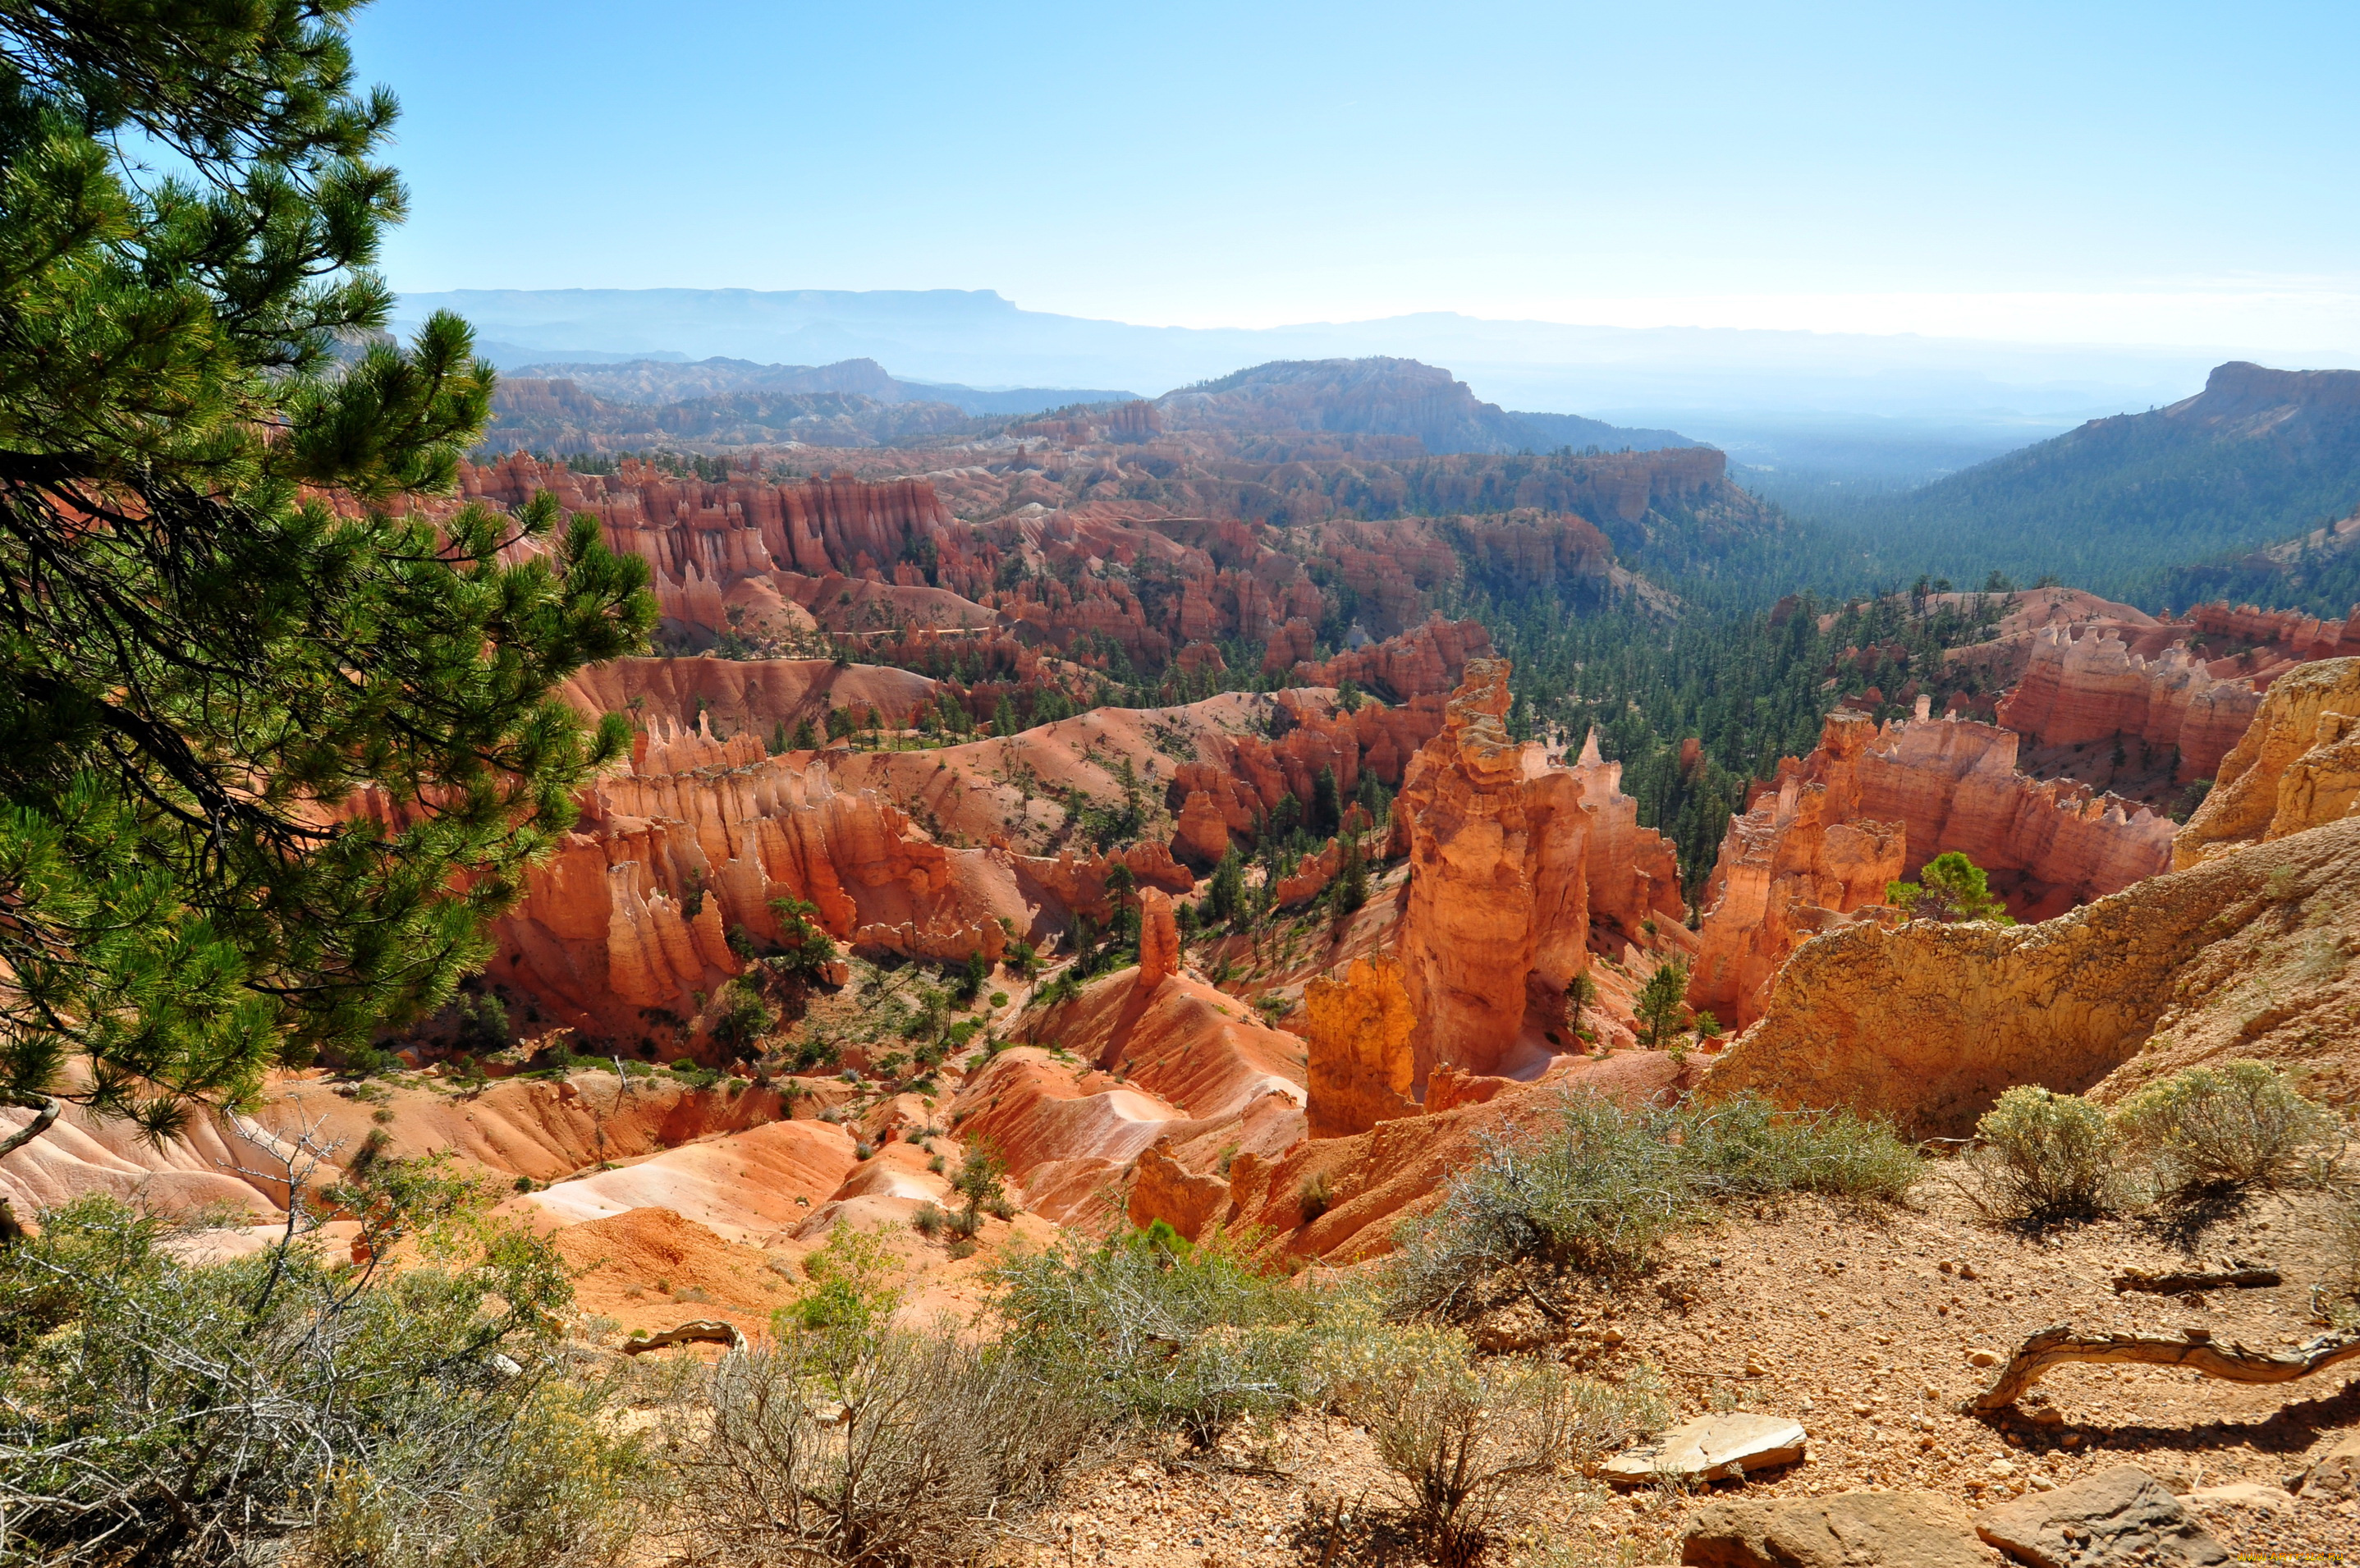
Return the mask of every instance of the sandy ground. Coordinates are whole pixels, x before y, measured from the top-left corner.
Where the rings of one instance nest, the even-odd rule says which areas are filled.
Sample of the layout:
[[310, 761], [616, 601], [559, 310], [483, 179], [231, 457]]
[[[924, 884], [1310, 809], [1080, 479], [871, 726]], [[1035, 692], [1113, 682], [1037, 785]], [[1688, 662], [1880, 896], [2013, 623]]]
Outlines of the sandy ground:
[[[2339, 1200], [2307, 1190], [2263, 1197], [2182, 1245], [2140, 1221], [2105, 1222], [2036, 1241], [1982, 1225], [1961, 1194], [1935, 1178], [1906, 1207], [1867, 1213], [1802, 1200], [1683, 1237], [1651, 1277], [1629, 1288], [1564, 1289], [1575, 1323], [1558, 1326], [1529, 1306], [1488, 1316], [1475, 1327], [1480, 1341], [1548, 1355], [1610, 1380], [1647, 1364], [1660, 1370], [1685, 1417], [1721, 1408], [1796, 1416], [1812, 1438], [1807, 1461], [1783, 1473], [1713, 1488], [1754, 1497], [1819, 1495], [1855, 1489], [1933, 1490], [1974, 1509], [2128, 1462], [2142, 1465], [2186, 1495], [2232, 1552], [2340, 1552], [2360, 1558], [2360, 1504], [2289, 1497], [2282, 1485], [2360, 1420], [2360, 1379], [2250, 1387], [2159, 1368], [2068, 1366], [2046, 1377], [2010, 1420], [1972, 1419], [1960, 1409], [1993, 1376], [1967, 1359], [1979, 1348], [2005, 1352], [2047, 1325], [2173, 1334], [2190, 1325], [2268, 1349], [2314, 1335], [2310, 1290], [2329, 1265], [2328, 1223]], [[1234, 1565], [1318, 1563], [1337, 1508], [1349, 1518], [1333, 1562], [1415, 1561], [1386, 1526], [1392, 1483], [1361, 1431], [1313, 1415], [1272, 1432], [1242, 1432], [1217, 1456], [1182, 1453], [1107, 1467], [1082, 1478], [1005, 1553], [1011, 1563]], [[1677, 1562], [1680, 1530], [1698, 1499], [1645, 1489], [1619, 1495], [1570, 1475], [1518, 1491], [1501, 1523], [1502, 1562], [1627, 1565]], [[2280, 1269], [2286, 1283], [2275, 1288], [2220, 1291], [2200, 1305], [2111, 1290], [2114, 1271], [2210, 1262], [2224, 1255]], [[2243, 1483], [2257, 1487], [2246, 1500], [2207, 1494]]]

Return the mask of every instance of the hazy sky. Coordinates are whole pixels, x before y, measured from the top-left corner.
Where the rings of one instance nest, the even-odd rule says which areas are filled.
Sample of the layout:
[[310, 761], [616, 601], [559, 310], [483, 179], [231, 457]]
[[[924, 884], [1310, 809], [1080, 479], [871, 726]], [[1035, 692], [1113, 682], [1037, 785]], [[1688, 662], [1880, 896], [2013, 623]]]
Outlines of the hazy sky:
[[1027, 308], [1172, 325], [1260, 325], [1434, 310], [1608, 324], [1767, 326], [2071, 341], [2220, 345], [2289, 354], [2360, 347], [2360, 118], [2351, 104], [2360, 5], [2342, 4], [1693, 5], [1353, 4], [1011, 5], [376, 0], [356, 29], [363, 74], [393, 85], [406, 105], [395, 157], [411, 183], [414, 214], [386, 258], [398, 287], [992, 288]]

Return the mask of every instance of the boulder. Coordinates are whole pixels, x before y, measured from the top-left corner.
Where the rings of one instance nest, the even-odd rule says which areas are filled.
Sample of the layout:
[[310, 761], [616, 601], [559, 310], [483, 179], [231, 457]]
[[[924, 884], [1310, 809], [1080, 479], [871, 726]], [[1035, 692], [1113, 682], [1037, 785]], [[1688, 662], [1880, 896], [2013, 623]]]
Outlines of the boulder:
[[1649, 1485], [1666, 1475], [1699, 1482], [1735, 1478], [1757, 1472], [1792, 1464], [1805, 1458], [1808, 1440], [1804, 1427], [1791, 1420], [1755, 1413], [1732, 1412], [1700, 1416], [1607, 1460], [1600, 1472], [1616, 1485]]
[[1714, 1501], [1699, 1509], [1683, 1537], [1681, 1563], [1693, 1568], [1988, 1568], [1998, 1557], [1976, 1540], [1972, 1522], [1955, 1502], [1933, 1493], [1847, 1493], [1823, 1497]]
[[2211, 1535], [2158, 1479], [2136, 1466], [2124, 1465], [2070, 1483], [2052, 1491], [2033, 1493], [1983, 1512], [1974, 1522], [1983, 1540], [2038, 1568], [2206, 1568], [2232, 1561], [2227, 1548]]
[[2303, 1472], [2298, 1486], [2304, 1496], [2337, 1500], [2360, 1497], [2360, 1431], [2344, 1435]]

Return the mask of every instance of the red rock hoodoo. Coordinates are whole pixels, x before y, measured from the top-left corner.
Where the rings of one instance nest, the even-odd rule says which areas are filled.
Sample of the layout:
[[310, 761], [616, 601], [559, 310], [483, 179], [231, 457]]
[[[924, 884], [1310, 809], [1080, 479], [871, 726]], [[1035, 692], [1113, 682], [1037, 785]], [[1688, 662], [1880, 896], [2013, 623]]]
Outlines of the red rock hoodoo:
[[1620, 765], [1599, 761], [1593, 741], [1575, 768], [1551, 765], [1538, 742], [1513, 743], [1503, 723], [1510, 701], [1506, 662], [1479, 658], [1447, 707], [1443, 731], [1421, 748], [1405, 774], [1394, 813], [1393, 847], [1413, 867], [1399, 946], [1413, 1014], [1414, 1082], [1421, 1091], [1433, 1069], [1448, 1064], [1491, 1074], [1547, 1048], [1524, 1036], [1530, 992], [1555, 997], [1586, 966], [1594, 922], [1635, 938], [1644, 921], [1660, 915], [1662, 930], [1677, 929], [1685, 913], [1673, 850], [1659, 835], [1636, 826], [1636, 803], [1620, 794]]

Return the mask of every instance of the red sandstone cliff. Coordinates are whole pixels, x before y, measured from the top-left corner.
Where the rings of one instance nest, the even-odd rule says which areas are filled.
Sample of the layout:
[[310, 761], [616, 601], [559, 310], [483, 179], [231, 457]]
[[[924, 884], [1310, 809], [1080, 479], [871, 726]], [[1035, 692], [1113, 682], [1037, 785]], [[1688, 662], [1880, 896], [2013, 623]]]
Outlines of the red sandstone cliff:
[[2055, 747], [2116, 739], [2141, 741], [2158, 751], [2176, 747], [2180, 760], [2175, 776], [2181, 782], [2211, 777], [2260, 707], [2261, 696], [2251, 679], [2217, 679], [2206, 664], [2181, 646], [2169, 646], [2152, 657], [2140, 657], [2118, 636], [2105, 631], [2075, 638], [2052, 626], [2034, 635], [2021, 682], [1998, 703], [1997, 720], [2038, 746]]
[[2170, 867], [2172, 826], [2168, 818], [2065, 781], [2035, 781], [2015, 771], [2019, 736], [1991, 725], [1923, 717], [1872, 729], [1864, 716], [1839, 710], [1826, 720], [1820, 747], [1806, 759], [1782, 761], [1776, 780], [1758, 788], [1748, 812], [1732, 819], [1709, 888], [1689, 1002], [1743, 1027], [1763, 1014], [1771, 988], [1789, 955], [1810, 937], [1845, 923], [1843, 916], [1881, 905], [1885, 882], [1914, 875], [1935, 854], [1958, 850], [1985, 870], [2017, 918], [2042, 920], [2159, 873]]
[[1459, 685], [1469, 659], [1492, 655], [1490, 632], [1476, 620], [1448, 621], [1437, 613], [1405, 633], [1343, 652], [1323, 663], [1296, 663], [1294, 675], [1306, 685], [1336, 687], [1347, 680], [1390, 701], [1403, 702], [1420, 696], [1444, 696]]

